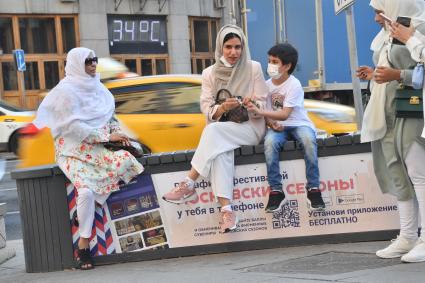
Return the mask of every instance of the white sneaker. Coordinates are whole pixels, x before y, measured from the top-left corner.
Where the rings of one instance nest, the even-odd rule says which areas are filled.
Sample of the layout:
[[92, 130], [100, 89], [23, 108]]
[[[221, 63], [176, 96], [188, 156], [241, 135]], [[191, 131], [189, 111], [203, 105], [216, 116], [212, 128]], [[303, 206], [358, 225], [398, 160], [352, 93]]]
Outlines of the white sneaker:
[[415, 245], [413, 249], [412, 249], [406, 254], [401, 257], [401, 261], [406, 262], [412, 263], [417, 262], [421, 262], [425, 261], [425, 241], [420, 238], [419, 238]]
[[399, 235], [396, 239], [391, 240], [392, 243], [389, 246], [384, 249], [380, 250], [376, 252], [376, 255], [381, 258], [395, 258], [400, 257], [409, 252], [415, 245], [416, 241], [410, 241]]

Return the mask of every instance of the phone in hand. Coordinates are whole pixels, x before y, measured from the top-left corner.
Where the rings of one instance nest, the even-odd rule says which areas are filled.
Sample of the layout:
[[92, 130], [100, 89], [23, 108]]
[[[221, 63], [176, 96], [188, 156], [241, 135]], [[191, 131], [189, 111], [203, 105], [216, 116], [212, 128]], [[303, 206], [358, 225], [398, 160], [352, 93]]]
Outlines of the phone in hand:
[[379, 13], [379, 14], [384, 20], [390, 24], [393, 22], [392, 19], [391, 19], [383, 13]]
[[[396, 22], [406, 27], [410, 27], [411, 22], [411, 18], [407, 17], [401, 17], [401, 16], [397, 18]], [[392, 42], [393, 44], [404, 45], [402, 42], [395, 38], [394, 37]]]

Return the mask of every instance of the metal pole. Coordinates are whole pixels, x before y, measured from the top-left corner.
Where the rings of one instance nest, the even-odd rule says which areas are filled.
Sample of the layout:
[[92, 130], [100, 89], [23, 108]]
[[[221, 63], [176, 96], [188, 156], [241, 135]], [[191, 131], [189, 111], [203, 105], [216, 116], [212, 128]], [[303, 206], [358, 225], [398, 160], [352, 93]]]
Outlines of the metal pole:
[[282, 13], [282, 9], [281, 4], [282, 6], [281, 0], [277, 0], [277, 8], [276, 6], [277, 14], [277, 21], [278, 25], [277, 32], [278, 30], [277, 39], [277, 43], [282, 43], [282, 34], [283, 26], [282, 21], [283, 17]]
[[248, 40], [248, 35], [247, 18], [247, 13], [251, 11], [250, 9], [247, 9], [246, 4], [246, 0], [242, 0], [242, 10], [241, 8], [242, 20], [243, 30], [246, 37]]
[[315, 2], [316, 24], [316, 36], [317, 46], [318, 64], [318, 68], [317, 72], [320, 85], [321, 88], [324, 89], [326, 88], [325, 64], [324, 55], [324, 51], [323, 28], [323, 23], [322, 4], [322, 0], [316, 0]]
[[25, 89], [24, 72], [22, 71], [18, 71], [19, 77], [19, 79], [21, 82], [22, 97], [21, 98], [22, 108], [25, 109], [26, 109], [26, 100]]
[[353, 6], [351, 6], [346, 9], [346, 21], [348, 40], [351, 71], [353, 90], [354, 101], [356, 113], [356, 117], [358, 130], [360, 130], [362, 126], [363, 114], [363, 110], [361, 90], [360, 81], [356, 76], [356, 71], [358, 68], [358, 59], [356, 43], [356, 33], [355, 28], [354, 17]]
[[231, 3], [230, 15], [231, 17], [231, 24], [232, 24], [236, 25], [236, 21], [235, 8], [235, 1], [233, 0], [231, 0], [230, 4]]
[[282, 22], [282, 28], [281, 33], [283, 43], [288, 41], [287, 34], [287, 24], [286, 26], [287, 20], [286, 22], [285, 0], [279, 0], [281, 4], [281, 10], [280, 10]]

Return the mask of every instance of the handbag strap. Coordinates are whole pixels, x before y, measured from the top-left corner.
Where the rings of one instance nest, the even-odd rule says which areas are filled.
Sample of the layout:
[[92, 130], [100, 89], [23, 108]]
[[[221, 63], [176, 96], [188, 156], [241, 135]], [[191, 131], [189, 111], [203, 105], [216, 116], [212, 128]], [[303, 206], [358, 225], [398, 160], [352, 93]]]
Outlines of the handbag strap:
[[216, 94], [215, 102], [216, 104], [220, 104], [223, 102], [221, 101], [220, 101], [219, 97], [219, 93], [223, 92], [227, 94], [228, 97], [225, 98], [232, 98], [233, 96], [228, 89], [222, 88], [223, 89], [219, 89]]

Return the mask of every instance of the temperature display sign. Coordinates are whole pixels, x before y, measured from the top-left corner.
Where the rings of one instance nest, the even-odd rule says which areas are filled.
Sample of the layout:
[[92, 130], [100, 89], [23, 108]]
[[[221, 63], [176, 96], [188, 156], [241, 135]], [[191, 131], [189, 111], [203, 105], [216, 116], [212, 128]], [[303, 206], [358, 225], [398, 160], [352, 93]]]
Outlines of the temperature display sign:
[[108, 15], [108, 34], [110, 53], [113, 54], [161, 54], [168, 53], [166, 22], [166, 16], [130, 15]]

